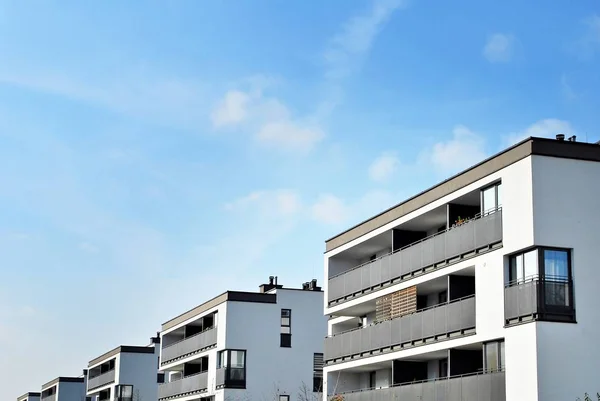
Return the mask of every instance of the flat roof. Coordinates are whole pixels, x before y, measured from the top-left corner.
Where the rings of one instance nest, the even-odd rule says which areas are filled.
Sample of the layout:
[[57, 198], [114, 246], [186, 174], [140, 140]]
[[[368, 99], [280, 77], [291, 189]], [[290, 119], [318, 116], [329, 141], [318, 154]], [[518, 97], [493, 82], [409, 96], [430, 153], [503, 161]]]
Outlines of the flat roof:
[[41, 395], [41, 393], [39, 392], [28, 392], [22, 395], [17, 398], [18, 401], [21, 400], [25, 399], [31, 396], [32, 397], [40, 397]]
[[81, 377], [58, 377], [42, 385], [42, 390], [46, 390], [45, 389], [54, 385], [60, 382], [82, 383], [83, 383], [85, 378]]
[[129, 353], [152, 354], [155, 352], [154, 344], [151, 346], [129, 346], [123, 345], [119, 346], [112, 350], [94, 359], [89, 362], [88, 367], [95, 365], [120, 353]]
[[227, 301], [265, 303], [276, 303], [276, 294], [267, 293], [232, 291], [227, 291], [188, 311], [183, 313], [172, 319], [162, 324], [162, 331], [165, 331], [185, 321], [201, 314]]
[[420, 208], [479, 180], [529, 156], [536, 155], [580, 160], [600, 162], [600, 145], [591, 143], [564, 141], [553, 139], [530, 137], [506, 149], [455, 175], [416, 195], [364, 221], [325, 241], [326, 247], [325, 252], [329, 252]]

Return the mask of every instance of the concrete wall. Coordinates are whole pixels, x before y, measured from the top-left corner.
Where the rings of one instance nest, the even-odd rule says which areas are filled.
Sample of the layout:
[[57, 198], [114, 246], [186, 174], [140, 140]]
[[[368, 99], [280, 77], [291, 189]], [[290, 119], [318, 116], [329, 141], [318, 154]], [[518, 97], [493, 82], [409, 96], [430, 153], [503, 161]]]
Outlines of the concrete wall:
[[[156, 401], [158, 388], [157, 378], [158, 366], [158, 349], [152, 354], [124, 353], [120, 354], [120, 370], [119, 379], [117, 384], [126, 384], [133, 385], [134, 397], [134, 401]], [[139, 395], [140, 400], [135, 399]]]
[[[314, 353], [323, 353], [324, 338], [327, 330], [327, 319], [322, 314], [323, 292], [277, 289], [277, 304], [267, 304], [236, 302], [227, 302], [227, 324], [225, 348], [246, 350], [246, 390], [225, 390], [226, 395], [238, 399], [245, 397], [253, 400], [272, 399], [275, 394], [289, 394], [291, 399], [296, 399], [303, 382], [312, 392], [313, 374], [313, 361]], [[291, 348], [280, 348], [281, 309], [291, 309]]]
[[57, 392], [57, 401], [85, 401], [85, 390], [84, 383], [63, 382], [59, 382]]
[[586, 391], [593, 395], [600, 391], [600, 349], [597, 345], [600, 328], [600, 314], [598, 310], [600, 271], [598, 251], [600, 227], [600, 163], [534, 156], [533, 161], [533, 193], [535, 232], [535, 244], [540, 245], [572, 248], [572, 263], [574, 279], [574, 290], [577, 324], [553, 323], [537, 323], [537, 365], [539, 400], [550, 401], [568, 400], [583, 396]]

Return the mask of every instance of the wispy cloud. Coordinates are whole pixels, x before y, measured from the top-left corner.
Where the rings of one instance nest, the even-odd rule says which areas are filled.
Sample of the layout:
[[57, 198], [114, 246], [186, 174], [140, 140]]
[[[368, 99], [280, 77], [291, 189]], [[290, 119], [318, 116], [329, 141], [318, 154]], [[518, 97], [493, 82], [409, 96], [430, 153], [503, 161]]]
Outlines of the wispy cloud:
[[498, 33], [489, 36], [482, 52], [483, 56], [491, 63], [505, 63], [510, 61], [513, 57], [515, 41], [515, 38], [512, 34]]
[[574, 47], [579, 57], [583, 59], [588, 59], [593, 57], [596, 53], [600, 52], [600, 15], [594, 14], [586, 18], [582, 22], [585, 30], [582, 36]]
[[511, 146], [529, 137], [535, 137], [550, 138], [555, 137], [555, 134], [562, 133], [568, 136], [576, 133], [570, 122], [563, 120], [553, 118], [540, 120], [534, 123], [522, 130], [517, 132], [514, 132], [504, 136], [504, 146]]
[[102, 108], [116, 113], [174, 127], [197, 129], [202, 121], [200, 110], [208, 108], [205, 100], [207, 91], [205, 86], [198, 81], [172, 77], [144, 69], [123, 71], [118, 75], [95, 76], [93, 80], [76, 71], [56, 72], [49, 68], [39, 70], [6, 65], [0, 66], [0, 85], [6, 85], [65, 98]]
[[383, 28], [395, 11], [402, 6], [406, 5], [408, 1], [400, 0], [374, 0], [369, 10], [363, 14], [355, 16], [345, 23], [342, 30], [332, 38], [324, 54], [325, 61], [327, 67], [325, 75], [328, 79], [338, 80], [349, 76], [360, 64], [363, 60], [363, 57], [367, 54], [379, 33]]
[[337, 227], [341, 227], [342, 225], [360, 221], [369, 217], [391, 206], [398, 201], [398, 195], [389, 191], [383, 190], [367, 191], [356, 199], [345, 200], [337, 196], [330, 193], [321, 194], [312, 205], [310, 209], [310, 215], [313, 220], [321, 224]]
[[247, 212], [250, 210], [266, 215], [277, 216], [293, 216], [300, 212], [302, 208], [302, 202], [297, 192], [287, 189], [278, 189], [280, 190], [262, 191], [254, 191], [249, 194], [225, 204], [225, 209], [229, 211], [236, 211]]
[[568, 79], [567, 75], [563, 73], [561, 76], [560, 82], [562, 91], [564, 96], [566, 100], [572, 101], [576, 99], [577, 99], [578, 95], [577, 94], [574, 90]]
[[374, 181], [379, 182], [383, 182], [389, 180], [393, 175], [396, 171], [399, 165], [399, 161], [398, 157], [395, 153], [389, 152], [385, 152], [375, 159], [371, 164], [368, 169], [369, 177]]

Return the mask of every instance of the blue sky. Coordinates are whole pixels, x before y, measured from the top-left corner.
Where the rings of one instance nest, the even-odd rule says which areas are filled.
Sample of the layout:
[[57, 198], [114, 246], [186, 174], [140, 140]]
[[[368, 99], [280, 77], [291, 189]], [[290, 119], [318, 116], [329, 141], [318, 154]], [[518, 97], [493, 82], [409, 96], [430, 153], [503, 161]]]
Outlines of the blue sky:
[[589, 141], [600, 139], [600, 7], [596, 1], [559, 2], [510, 0], [499, 2], [466, 0], [462, 2], [403, 0], [253, 1], [100, 2], [0, 0], [0, 318], [0, 377], [7, 378], [0, 387], [0, 398], [12, 399], [56, 376], [79, 375], [89, 360], [119, 344], [144, 344], [166, 320], [227, 289], [253, 290], [272, 273], [285, 285], [296, 286], [316, 276], [321, 282], [325, 239], [527, 136], [552, 136], [561, 131]]

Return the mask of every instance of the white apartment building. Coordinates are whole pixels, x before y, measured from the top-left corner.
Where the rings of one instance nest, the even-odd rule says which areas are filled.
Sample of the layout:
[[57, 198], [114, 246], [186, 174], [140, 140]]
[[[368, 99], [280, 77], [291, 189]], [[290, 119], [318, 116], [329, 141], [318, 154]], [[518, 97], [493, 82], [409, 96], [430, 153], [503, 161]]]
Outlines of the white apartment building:
[[315, 280], [303, 284], [302, 289], [286, 288], [277, 283], [277, 277], [270, 277], [268, 284], [261, 285], [259, 292], [228, 291], [162, 324], [160, 366], [166, 377], [167, 382], [159, 387], [159, 400], [187, 401], [192, 400], [229, 401], [273, 400], [282, 401], [310, 401], [320, 399], [323, 379], [323, 337], [327, 327], [327, 319], [322, 315], [323, 293]]
[[510, 401], [567, 401], [600, 391], [600, 311], [598, 307], [600, 200], [600, 145], [566, 140], [562, 134], [555, 139], [530, 138], [326, 241], [325, 266], [325, 314], [329, 317], [324, 370], [327, 393], [337, 401], [377, 400]]
[[17, 398], [17, 401], [40, 401], [41, 394], [38, 392], [29, 392], [22, 395]]
[[43, 385], [41, 389], [41, 401], [85, 401], [86, 395], [86, 388], [85, 377], [59, 377]]
[[163, 375], [158, 372], [160, 345], [160, 340], [158, 336], [151, 339], [151, 344], [147, 346], [128, 346], [122, 345], [90, 361], [88, 365], [87, 376], [87, 394], [88, 401], [157, 401], [158, 384], [163, 381]]

